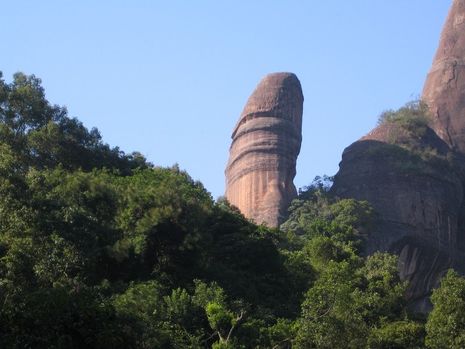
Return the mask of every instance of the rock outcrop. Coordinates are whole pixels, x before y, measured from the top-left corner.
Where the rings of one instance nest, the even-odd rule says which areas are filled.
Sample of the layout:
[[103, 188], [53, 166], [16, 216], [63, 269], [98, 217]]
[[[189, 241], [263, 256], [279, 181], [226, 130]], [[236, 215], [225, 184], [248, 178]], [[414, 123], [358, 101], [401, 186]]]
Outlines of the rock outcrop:
[[454, 0], [443, 30], [439, 46], [423, 90], [422, 98], [430, 107], [433, 117], [432, 126], [436, 133], [453, 148], [465, 154], [465, 0]]
[[436, 286], [444, 273], [451, 267], [462, 270], [465, 256], [460, 248], [464, 243], [460, 228], [464, 190], [456, 156], [447, 145], [432, 129], [425, 125], [406, 125], [398, 121], [383, 123], [367, 135], [345, 149], [332, 189], [333, 194], [342, 198], [352, 198], [369, 201], [377, 214], [377, 224], [366, 240], [366, 253], [371, 254], [376, 251], [386, 251], [399, 255], [399, 269], [401, 277], [410, 282], [408, 297], [414, 309], [421, 312], [429, 310], [428, 298], [432, 288]]
[[297, 77], [291, 73], [274, 73], [263, 78], [249, 98], [233, 131], [229, 159], [225, 173], [226, 177], [226, 197], [230, 203], [239, 208], [244, 215], [258, 223], [264, 223], [272, 227], [277, 227], [286, 215], [289, 204], [296, 195], [296, 189], [293, 182], [296, 172], [296, 160], [300, 151], [303, 104], [303, 96], [300, 83]]
[[[338, 197], [365, 200], [371, 203], [378, 215], [378, 223], [366, 241], [366, 254], [376, 251], [388, 251], [399, 255], [399, 269], [402, 278], [411, 281], [408, 296], [413, 309], [422, 312], [429, 310], [429, 295], [447, 269], [452, 267], [465, 274], [465, 125], [465, 0], [454, 0], [445, 24], [438, 49], [424, 87], [422, 99], [429, 107], [427, 118], [421, 119], [416, 115], [409, 119], [406, 115], [385, 121], [367, 135], [344, 150], [339, 171], [335, 177], [332, 193]], [[414, 113], [426, 115], [423, 109]]]

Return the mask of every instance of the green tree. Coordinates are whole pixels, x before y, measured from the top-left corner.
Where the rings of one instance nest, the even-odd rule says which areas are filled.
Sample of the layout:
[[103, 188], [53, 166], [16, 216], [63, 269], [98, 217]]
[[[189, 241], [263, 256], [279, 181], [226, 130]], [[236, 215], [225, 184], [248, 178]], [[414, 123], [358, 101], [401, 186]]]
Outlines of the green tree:
[[236, 328], [241, 322], [245, 314], [243, 310], [237, 316], [230, 311], [222, 304], [214, 302], [209, 302], [206, 307], [206, 312], [209, 323], [211, 327], [219, 338], [219, 343], [213, 346], [216, 348], [229, 348], [233, 342], [232, 337], [233, 333]]
[[353, 255], [339, 261], [325, 256], [326, 266], [320, 269], [320, 275], [308, 292], [302, 305], [302, 314], [297, 335], [296, 348], [361, 348], [366, 346], [370, 333], [384, 326], [389, 322], [402, 320], [406, 315], [403, 305], [403, 296], [406, 285], [399, 280], [396, 266], [397, 262], [396, 257], [386, 254], [378, 253], [369, 257], [362, 264], [362, 260]]
[[306, 295], [305, 300], [302, 305], [302, 316], [297, 337], [296, 348], [359, 348], [363, 346], [363, 339], [366, 335], [367, 331], [366, 325], [355, 307], [355, 303], [353, 292], [356, 288], [358, 281], [353, 271], [353, 267], [346, 261], [340, 262], [330, 262], [325, 270]]
[[461, 277], [453, 270], [449, 270], [441, 282], [440, 287], [433, 291], [431, 299], [433, 305], [433, 309], [429, 315], [426, 326], [426, 344], [428, 348], [437, 349], [441, 349], [445, 348], [454, 349], [463, 348], [465, 345], [465, 279]]
[[420, 349], [424, 348], [425, 329], [423, 324], [407, 320], [400, 320], [402, 321], [391, 322], [384, 325], [379, 328], [376, 328], [372, 330], [368, 339], [367, 348], [370, 349]]
[[202, 329], [204, 314], [202, 308], [194, 304], [191, 297], [185, 289], [174, 289], [169, 294], [165, 287], [154, 281], [151, 281], [132, 285], [123, 293], [114, 298], [113, 303], [119, 317], [127, 319], [131, 324], [131, 332], [136, 341], [135, 347], [140, 348], [201, 348], [201, 339], [206, 336]]
[[107, 168], [116, 169], [127, 175], [135, 168], [146, 168], [150, 166], [139, 153], [127, 155], [118, 148], [111, 148], [102, 142], [100, 132], [95, 128], [89, 131], [75, 118], [69, 118], [66, 108], [50, 104], [45, 97], [45, 92], [41, 84], [41, 80], [33, 75], [28, 76], [22, 73], [16, 73], [13, 77], [13, 81], [9, 84], [4, 82], [0, 71], [0, 143], [8, 144], [21, 160], [20, 164], [23, 170], [27, 170], [31, 166], [38, 168], [50, 168], [60, 165], [64, 168], [70, 170], [81, 169], [89, 171], [95, 168]]

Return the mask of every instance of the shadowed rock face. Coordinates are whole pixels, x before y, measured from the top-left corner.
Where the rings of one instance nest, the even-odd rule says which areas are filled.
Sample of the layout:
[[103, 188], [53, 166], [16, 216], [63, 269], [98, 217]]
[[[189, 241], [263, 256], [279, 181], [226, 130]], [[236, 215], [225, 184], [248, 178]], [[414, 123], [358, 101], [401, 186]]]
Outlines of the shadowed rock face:
[[443, 30], [439, 47], [424, 87], [422, 99], [430, 106], [431, 120], [420, 128], [409, 128], [394, 122], [387, 122], [376, 128], [367, 135], [344, 150], [339, 171], [335, 177], [332, 194], [344, 198], [353, 198], [370, 202], [378, 215], [378, 225], [366, 240], [366, 254], [376, 251], [387, 251], [399, 255], [399, 269], [401, 277], [410, 282], [408, 297], [414, 310], [425, 312], [430, 308], [429, 297], [431, 290], [439, 284], [440, 279], [451, 266], [465, 275], [465, 207], [464, 203], [465, 163], [465, 0], [454, 0]]
[[229, 159], [225, 173], [226, 177], [226, 196], [230, 203], [239, 208], [244, 215], [258, 223], [263, 223], [276, 228], [286, 215], [287, 209], [291, 201], [296, 195], [296, 189], [293, 182], [296, 172], [296, 160], [300, 150], [303, 103], [303, 96], [300, 83], [297, 77], [291, 73], [276, 73], [265, 76], [249, 98], [236, 126], [233, 131]]
[[367, 135], [344, 150], [339, 171], [335, 177], [332, 193], [340, 198], [351, 198], [368, 201], [374, 207], [378, 221], [375, 230], [371, 232], [366, 241], [366, 253], [371, 254], [377, 251], [385, 251], [399, 255], [399, 269], [401, 277], [410, 282], [408, 297], [414, 309], [423, 312], [428, 310], [430, 305], [428, 299], [431, 289], [436, 286], [444, 273], [452, 266], [463, 271], [464, 255], [460, 250], [464, 243], [464, 238], [459, 229], [461, 218], [464, 192], [460, 174], [455, 167], [453, 154], [447, 144], [428, 127], [424, 126], [422, 132], [414, 134], [401, 126], [390, 122], [377, 127]]
[[453, 148], [465, 154], [465, 0], [454, 0], [443, 30], [439, 46], [423, 90], [422, 99], [426, 101], [429, 106], [434, 117], [432, 124], [433, 130]]

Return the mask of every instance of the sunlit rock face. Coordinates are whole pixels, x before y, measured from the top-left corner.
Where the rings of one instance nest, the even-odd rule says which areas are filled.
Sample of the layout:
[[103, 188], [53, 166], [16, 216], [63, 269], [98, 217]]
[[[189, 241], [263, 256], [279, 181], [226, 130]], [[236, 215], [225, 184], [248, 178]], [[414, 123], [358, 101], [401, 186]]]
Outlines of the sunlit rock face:
[[439, 46], [434, 59], [432, 67], [428, 75], [423, 91], [422, 98], [430, 107], [433, 117], [432, 127], [440, 137], [446, 141], [453, 148], [465, 154], [465, 0], [454, 0], [450, 11], [442, 32]]
[[226, 179], [226, 196], [230, 203], [239, 208], [244, 215], [258, 223], [264, 223], [272, 227], [277, 227], [285, 218], [289, 204], [296, 196], [296, 189], [293, 182], [296, 172], [296, 160], [300, 150], [303, 106], [303, 96], [300, 83], [296, 75], [289, 73], [272, 73], [262, 79], [248, 100], [240, 117], [233, 131], [229, 160], [225, 171]]

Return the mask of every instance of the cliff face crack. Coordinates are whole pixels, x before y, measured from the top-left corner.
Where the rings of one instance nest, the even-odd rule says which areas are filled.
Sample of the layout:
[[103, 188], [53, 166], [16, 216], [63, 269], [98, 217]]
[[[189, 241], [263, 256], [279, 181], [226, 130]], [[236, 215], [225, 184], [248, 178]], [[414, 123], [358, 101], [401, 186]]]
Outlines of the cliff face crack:
[[[455, 86], [456, 88], [456, 79], [457, 73], [456, 75], [457, 62], [453, 61], [450, 68], [450, 75], [448, 80], [446, 83], [447, 86], [448, 84], [448, 87], [452, 88]], [[452, 81], [453, 82], [455, 82], [454, 86], [451, 86]]]
[[275, 73], [267, 76], [262, 80], [249, 98], [245, 107], [232, 133], [232, 141], [229, 160], [225, 171], [226, 179], [226, 198], [234, 205], [239, 208], [244, 215], [258, 223], [264, 223], [270, 226], [275, 227], [281, 224], [291, 200], [297, 195], [293, 181], [296, 171], [296, 160], [300, 151], [303, 102], [303, 97], [300, 82], [293, 73]]

